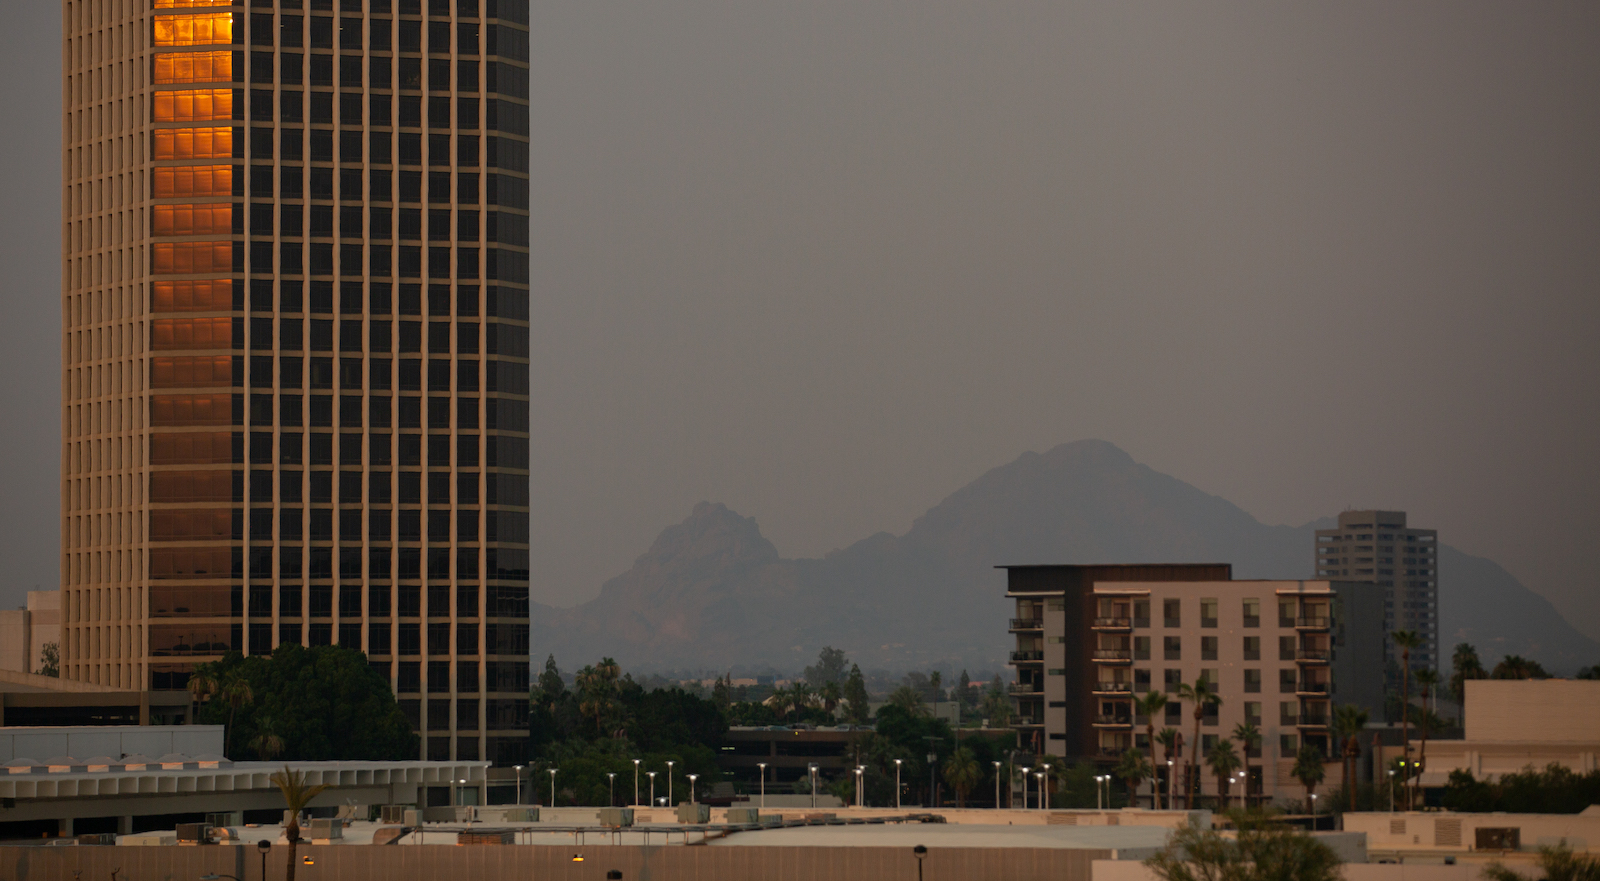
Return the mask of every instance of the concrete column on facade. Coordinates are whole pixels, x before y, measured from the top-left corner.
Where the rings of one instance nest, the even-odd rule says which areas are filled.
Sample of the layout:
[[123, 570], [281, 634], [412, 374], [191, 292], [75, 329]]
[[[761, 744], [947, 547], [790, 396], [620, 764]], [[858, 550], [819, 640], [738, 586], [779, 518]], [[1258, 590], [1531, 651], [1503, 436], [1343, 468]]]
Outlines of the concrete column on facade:
[[71, 818], [63, 818], [58, 820], [58, 835], [63, 838], [69, 838], [74, 836], [74, 820]]
[[133, 816], [129, 815], [127, 816], [121, 816], [117, 818], [117, 834], [122, 835], [133, 834]]

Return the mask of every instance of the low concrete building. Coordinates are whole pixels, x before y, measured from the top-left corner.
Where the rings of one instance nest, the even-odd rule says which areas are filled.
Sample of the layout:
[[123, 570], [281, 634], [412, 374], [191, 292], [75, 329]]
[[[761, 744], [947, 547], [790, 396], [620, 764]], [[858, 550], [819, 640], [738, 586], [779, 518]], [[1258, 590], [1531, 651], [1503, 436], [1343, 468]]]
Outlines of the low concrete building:
[[1412, 863], [1444, 861], [1486, 863], [1492, 860], [1531, 863], [1541, 846], [1565, 845], [1575, 850], [1600, 855], [1600, 806], [1593, 806], [1579, 814], [1462, 813], [1441, 811], [1386, 813], [1347, 813], [1342, 816], [1347, 831], [1366, 833], [1370, 861], [1394, 860]]
[[27, 592], [26, 605], [18, 609], [0, 611], [0, 670], [27, 673], [38, 673], [43, 665], [43, 650], [46, 645], [55, 644], [59, 650], [61, 615], [59, 590]]
[[[1421, 784], [1426, 789], [1444, 788], [1452, 771], [1459, 769], [1470, 771], [1477, 780], [1492, 780], [1504, 774], [1556, 764], [1583, 775], [1600, 769], [1600, 681], [1578, 680], [1468, 680], [1466, 685], [1465, 728], [1462, 740], [1428, 740]], [[1420, 741], [1413, 728], [1410, 756], [1416, 761], [1420, 754]], [[1384, 748], [1386, 760], [1400, 757], [1399, 745]]]

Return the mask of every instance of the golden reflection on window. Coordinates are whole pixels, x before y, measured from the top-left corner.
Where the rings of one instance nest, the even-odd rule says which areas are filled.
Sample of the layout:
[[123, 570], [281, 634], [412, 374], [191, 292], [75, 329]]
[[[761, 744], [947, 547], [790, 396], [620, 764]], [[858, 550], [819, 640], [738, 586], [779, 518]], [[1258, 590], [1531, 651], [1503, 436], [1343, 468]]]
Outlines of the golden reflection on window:
[[[229, 432], [204, 432], [166, 433], [150, 434], [150, 461], [152, 465], [227, 464], [233, 462], [233, 434]], [[242, 437], [239, 445], [242, 453]]]
[[231, 425], [233, 421], [232, 404], [234, 396], [227, 393], [210, 394], [150, 395], [150, 423], [151, 427], [205, 425]]
[[151, 270], [153, 274], [201, 274], [230, 272], [232, 267], [233, 242], [210, 242], [153, 243], [151, 253]]
[[229, 6], [234, 5], [235, 0], [155, 0], [153, 8], [157, 9]]
[[[227, 579], [231, 571], [232, 550], [228, 547], [152, 548], [149, 553], [150, 579]], [[154, 628], [152, 628], [152, 649], [154, 649]]]
[[232, 358], [228, 356], [159, 356], [151, 358], [151, 388], [232, 387]]
[[[232, 604], [231, 591], [225, 586], [191, 586], [162, 585], [150, 587], [148, 595], [151, 618], [226, 618], [232, 616]], [[178, 515], [189, 514], [211, 514], [211, 511], [167, 511], [158, 513]], [[155, 529], [157, 511], [152, 513], [152, 534]], [[198, 536], [201, 541], [211, 536]], [[222, 535], [220, 539], [228, 539], [228, 535]], [[230, 512], [220, 511], [224, 516]]]
[[152, 205], [151, 234], [155, 236], [225, 235], [231, 235], [233, 228], [234, 206], [230, 203], [195, 205]]
[[231, 348], [232, 319], [227, 317], [212, 318], [156, 319], [151, 320], [151, 349], [156, 350], [188, 350], [227, 349]]
[[152, 503], [228, 502], [233, 500], [233, 472], [228, 470], [208, 470], [204, 471], [155, 471], [150, 473], [150, 499]]
[[233, 13], [211, 13], [195, 15], [165, 15], [155, 17], [153, 42], [155, 46], [176, 46], [232, 44]]
[[209, 159], [226, 159], [232, 157], [232, 128], [185, 128], [181, 129], [157, 129], [153, 131], [153, 159], [158, 160]]
[[233, 119], [232, 89], [214, 89], [210, 90], [188, 90], [160, 91], [153, 93], [153, 121], [158, 123], [173, 122], [201, 122]]
[[207, 166], [167, 167], [152, 169], [152, 197], [157, 198], [210, 197], [215, 196], [226, 197], [232, 195], [233, 165], [213, 165]]
[[[153, 656], [198, 656], [221, 655], [234, 648], [229, 641], [228, 626], [219, 627], [207, 625], [151, 625], [148, 630], [149, 653]], [[151, 578], [194, 577], [227, 578], [227, 575], [177, 576], [171, 574], [157, 574], [158, 571], [165, 573], [168, 558], [165, 554], [162, 561], [163, 569], [158, 570], [155, 554], [151, 552]]]
[[150, 523], [149, 538], [153, 541], [209, 540], [228, 540], [233, 538], [232, 510], [227, 508], [214, 509], [155, 509], [150, 511]]
[[232, 69], [233, 53], [228, 51], [161, 53], [153, 56], [153, 83], [160, 84], [230, 82], [234, 80]]
[[155, 281], [152, 286], [152, 311], [159, 312], [229, 311], [232, 307], [233, 281], [221, 279], [216, 280], [176, 281]]

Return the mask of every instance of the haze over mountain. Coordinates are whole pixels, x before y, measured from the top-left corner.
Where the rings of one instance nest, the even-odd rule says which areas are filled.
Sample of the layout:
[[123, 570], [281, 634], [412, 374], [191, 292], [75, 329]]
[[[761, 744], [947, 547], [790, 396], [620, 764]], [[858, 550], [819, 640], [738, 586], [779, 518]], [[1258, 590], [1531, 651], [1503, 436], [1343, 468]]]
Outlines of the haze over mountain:
[[[1314, 529], [1331, 524], [1331, 519], [1295, 527], [1266, 525], [1226, 500], [1144, 466], [1110, 443], [1087, 439], [1021, 457], [991, 470], [929, 510], [901, 537], [882, 532], [818, 559], [784, 559], [753, 521], [717, 504], [701, 502], [682, 523], [666, 528], [629, 571], [607, 582], [596, 599], [570, 609], [534, 606], [532, 650], [536, 660], [550, 652], [566, 667], [613, 655], [626, 669], [755, 669], [765, 666], [796, 671], [826, 644], [842, 648], [865, 667], [901, 670], [939, 666], [1000, 669], [1008, 649], [1003, 563], [1227, 562], [1238, 578], [1310, 578]], [[1458, 641], [1474, 642], [1487, 664], [1507, 653], [1532, 657], [1557, 672], [1600, 661], [1600, 645], [1579, 633], [1544, 600], [1493, 562], [1445, 545], [1440, 552], [1441, 639], [1445, 653]]]

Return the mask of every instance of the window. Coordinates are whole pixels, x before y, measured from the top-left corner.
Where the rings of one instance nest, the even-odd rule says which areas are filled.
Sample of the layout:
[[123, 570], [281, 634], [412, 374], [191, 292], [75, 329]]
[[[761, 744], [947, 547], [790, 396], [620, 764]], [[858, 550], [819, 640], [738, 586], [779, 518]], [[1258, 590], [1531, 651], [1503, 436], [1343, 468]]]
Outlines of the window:
[[[234, 79], [232, 68], [232, 53], [227, 51], [207, 52], [162, 53], [154, 56], [153, 67], [153, 83], [160, 84], [230, 82]], [[270, 78], [270, 60], [267, 72]]]
[[1280, 694], [1294, 694], [1296, 691], [1296, 671], [1292, 668], [1284, 668], [1279, 670], [1279, 688]]
[[[1244, 702], [1243, 705], [1245, 720], [1247, 724], [1259, 727], [1262, 723], [1260, 702]], [[1251, 757], [1259, 756], [1259, 747], [1257, 747], [1255, 752], [1250, 753]]]
[[1246, 669], [1243, 671], [1244, 681], [1244, 691], [1247, 693], [1260, 693], [1261, 689], [1261, 671], [1258, 669]]
[[1167, 725], [1177, 725], [1183, 723], [1182, 710], [1182, 703], [1174, 701], [1166, 704], [1165, 713], [1164, 723]]
[[230, 159], [233, 153], [232, 128], [219, 128], [197, 128], [159, 129], [153, 132], [153, 159], [160, 160], [208, 159]]
[[1176, 636], [1168, 636], [1164, 638], [1164, 660], [1181, 660], [1181, 638]]
[[1288, 661], [1293, 661], [1296, 657], [1296, 638], [1293, 636], [1279, 636], [1279, 660]]
[[179, 90], [159, 91], [154, 93], [152, 105], [152, 118], [154, 122], [188, 122], [227, 121], [233, 119], [233, 91], [229, 89], [209, 89], [205, 90]]
[[1279, 627], [1294, 627], [1297, 609], [1297, 601], [1293, 599], [1285, 599], [1279, 598]]
[[1218, 624], [1217, 616], [1218, 608], [1218, 602], [1216, 598], [1203, 598], [1200, 602], [1200, 611], [1201, 627], [1206, 628], [1216, 628]]
[[1168, 693], [1176, 693], [1179, 687], [1182, 683], [1182, 673], [1181, 669], [1163, 669], [1164, 685], [1164, 690]]
[[1298, 722], [1298, 702], [1292, 701], [1284, 701], [1280, 703], [1280, 713], [1279, 724], [1283, 726], [1295, 726]]
[[154, 20], [153, 45], [159, 46], [225, 45], [233, 43], [232, 28], [234, 15], [230, 12], [174, 16], [157, 16]]
[[1244, 660], [1261, 660], [1261, 639], [1258, 635], [1251, 637], [1243, 637], [1243, 652]]
[[1133, 601], [1133, 627], [1150, 627], [1150, 603], [1148, 599], [1142, 599]]
[[1294, 734], [1280, 734], [1280, 757], [1294, 759], [1298, 750], [1298, 736]]
[[1201, 660], [1218, 660], [1218, 637], [1210, 636], [1201, 638]]
[[1170, 628], [1181, 627], [1180, 601], [1177, 599], [1167, 599], [1163, 601], [1163, 608], [1164, 626]]
[[1151, 656], [1151, 637], [1147, 636], [1135, 636], [1133, 640], [1134, 660], [1149, 660]]

